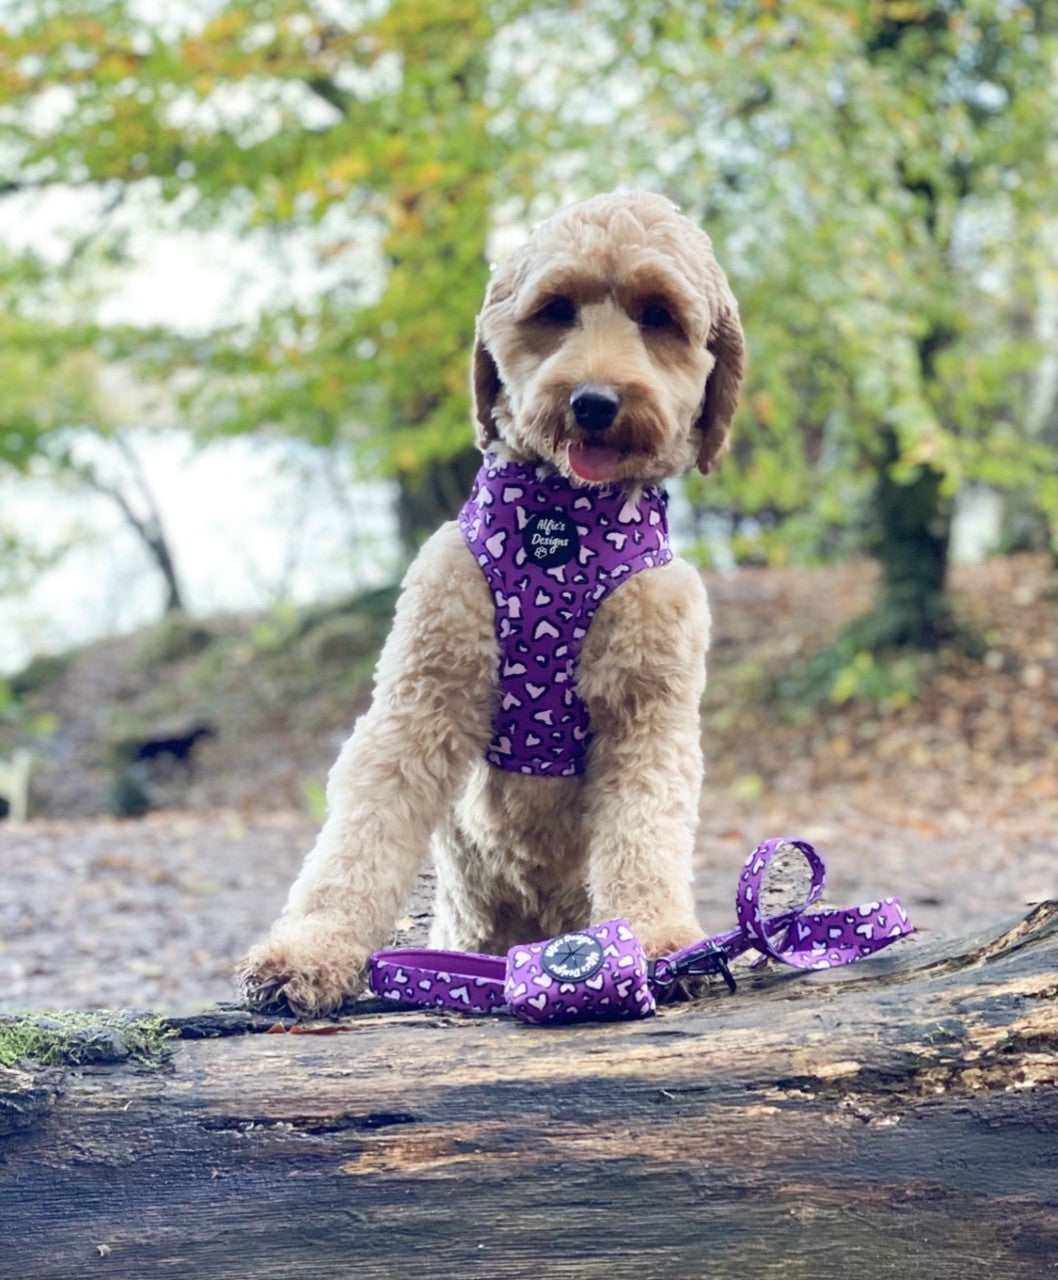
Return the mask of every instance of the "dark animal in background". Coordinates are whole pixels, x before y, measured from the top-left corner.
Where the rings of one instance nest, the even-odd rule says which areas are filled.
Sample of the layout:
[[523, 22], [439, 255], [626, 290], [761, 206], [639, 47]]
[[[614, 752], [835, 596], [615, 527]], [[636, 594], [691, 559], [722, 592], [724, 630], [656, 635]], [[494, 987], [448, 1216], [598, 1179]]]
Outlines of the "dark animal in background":
[[215, 736], [215, 730], [209, 724], [199, 724], [183, 733], [143, 740], [136, 746], [132, 759], [137, 762], [149, 762], [158, 761], [164, 756], [182, 764], [190, 771], [193, 765], [192, 754], [196, 746], [201, 739]]
[[193, 752], [203, 739], [217, 736], [215, 728], [208, 723], [198, 722], [185, 729], [146, 738], [138, 737], [124, 739], [114, 745], [111, 755], [111, 777], [102, 797], [107, 811], [117, 817], [126, 818], [139, 817], [154, 807], [156, 786], [182, 789], [191, 781], [194, 770]]

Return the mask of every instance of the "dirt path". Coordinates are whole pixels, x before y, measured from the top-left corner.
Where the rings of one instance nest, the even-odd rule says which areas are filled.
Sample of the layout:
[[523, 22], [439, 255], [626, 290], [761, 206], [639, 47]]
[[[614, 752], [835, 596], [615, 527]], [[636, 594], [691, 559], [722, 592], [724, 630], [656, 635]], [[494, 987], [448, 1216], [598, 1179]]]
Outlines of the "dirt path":
[[[231, 811], [206, 814], [160, 813], [132, 823], [109, 820], [48, 821], [9, 826], [2, 836], [4, 876], [0, 884], [0, 1009], [127, 1006], [173, 1009], [199, 1006], [233, 998], [229, 975], [233, 959], [269, 926], [315, 833], [315, 823], [301, 814], [277, 813], [246, 819]], [[718, 808], [704, 816], [699, 874], [700, 919], [705, 929], [720, 930], [733, 924], [733, 891], [741, 861], [758, 839], [770, 834], [803, 835], [818, 843], [829, 863], [828, 899], [841, 906], [889, 893], [901, 894], [920, 928], [954, 935], [1023, 909], [1025, 902], [1055, 895], [1056, 840], [1043, 822], [1030, 818], [991, 826], [986, 812], [953, 815], [938, 829], [923, 831], [859, 807], [856, 794], [838, 793], [761, 807], [758, 813]], [[405, 920], [406, 937], [424, 937], [429, 886], [424, 883]]]
[[[731, 926], [735, 882], [742, 861], [759, 840], [772, 835], [802, 836], [818, 844], [829, 864], [828, 900], [843, 905], [891, 893], [901, 895], [920, 928], [954, 935], [1023, 910], [1027, 902], [1058, 896], [1058, 745], [1056, 741], [1058, 650], [1053, 574], [1042, 557], [1021, 557], [960, 571], [955, 591], [989, 646], [982, 660], [946, 659], [915, 701], [895, 696], [888, 705], [852, 699], [803, 717], [763, 692], [798, 659], [818, 650], [871, 597], [870, 575], [859, 565], [812, 571], [751, 571], [709, 581], [716, 627], [703, 725], [710, 773], [703, 793], [698, 877], [701, 924], [710, 932]], [[177, 672], [139, 665], [135, 640], [95, 648], [36, 704], [58, 720], [54, 754], [41, 768], [40, 783], [55, 816], [21, 824], [0, 822], [0, 1009], [124, 1006], [178, 1008], [229, 999], [231, 963], [274, 919], [318, 825], [296, 806], [308, 780], [321, 783], [360, 689], [335, 694], [319, 643], [304, 663], [313, 685], [296, 685], [288, 652], [254, 663], [248, 646], [206, 651], [217, 681], [207, 687], [203, 667]], [[181, 799], [186, 806], [124, 821], [98, 817], [100, 689], [108, 691], [106, 708], [147, 717], [138, 699], [197, 688], [219, 729]], [[428, 886], [409, 907], [405, 925], [421, 938], [428, 909]]]

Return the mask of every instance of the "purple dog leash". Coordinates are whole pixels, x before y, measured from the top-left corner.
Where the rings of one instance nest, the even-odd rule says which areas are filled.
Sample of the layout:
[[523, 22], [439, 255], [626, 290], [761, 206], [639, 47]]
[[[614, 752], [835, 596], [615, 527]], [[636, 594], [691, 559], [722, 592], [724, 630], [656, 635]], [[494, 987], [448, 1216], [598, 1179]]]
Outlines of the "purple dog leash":
[[[736, 987], [728, 962], [752, 947], [761, 954], [757, 965], [772, 959], [797, 968], [815, 970], [842, 966], [877, 952], [914, 929], [900, 900], [891, 897], [845, 909], [808, 912], [822, 896], [826, 877], [823, 860], [812, 845], [801, 840], [779, 838], [765, 841], [752, 853], [742, 869], [736, 897], [737, 927], [650, 962], [626, 920], [613, 920], [540, 942], [517, 945], [503, 956], [407, 948], [374, 953], [368, 962], [371, 992], [396, 1004], [438, 1007], [465, 1012], [509, 1012], [524, 1022], [545, 1023], [648, 1017], [682, 977], [719, 973], [733, 993]], [[801, 906], [764, 918], [760, 903], [765, 870], [779, 851], [794, 848], [807, 860], [812, 885]]]

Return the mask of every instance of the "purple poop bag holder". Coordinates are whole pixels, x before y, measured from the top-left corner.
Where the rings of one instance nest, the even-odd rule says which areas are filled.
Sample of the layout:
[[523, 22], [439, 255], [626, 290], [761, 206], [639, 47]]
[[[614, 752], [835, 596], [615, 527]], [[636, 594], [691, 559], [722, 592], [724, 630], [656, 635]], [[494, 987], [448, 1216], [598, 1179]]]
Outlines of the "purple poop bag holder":
[[[900, 900], [891, 897], [845, 909], [808, 912], [823, 896], [825, 865], [813, 845], [801, 840], [780, 838], [765, 841], [750, 855], [741, 873], [736, 899], [737, 927], [650, 962], [626, 919], [616, 919], [548, 940], [512, 946], [506, 957], [422, 949], [399, 949], [375, 953], [369, 960], [369, 982], [373, 994], [398, 1004], [448, 1008], [462, 1012], [508, 1012], [526, 1023], [560, 1023], [649, 1017], [682, 977], [720, 973], [732, 992], [736, 989], [727, 962], [751, 948], [760, 953], [759, 965], [773, 959], [797, 968], [815, 970], [841, 966], [877, 952], [914, 929]], [[794, 848], [807, 860], [811, 873], [811, 887], [802, 906], [764, 918], [760, 904], [764, 872], [777, 853]]]

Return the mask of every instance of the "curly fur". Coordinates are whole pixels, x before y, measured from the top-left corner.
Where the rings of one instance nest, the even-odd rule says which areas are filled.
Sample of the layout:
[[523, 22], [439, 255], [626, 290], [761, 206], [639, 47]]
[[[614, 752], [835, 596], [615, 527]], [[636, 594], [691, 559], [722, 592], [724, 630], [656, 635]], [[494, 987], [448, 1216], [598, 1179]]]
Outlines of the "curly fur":
[[[586, 773], [576, 778], [527, 777], [485, 764], [495, 701], [497, 656], [492, 594], [453, 521], [427, 541], [406, 577], [393, 628], [378, 665], [373, 703], [342, 750], [328, 780], [329, 815], [270, 936], [239, 962], [239, 980], [252, 1002], [308, 1015], [335, 1011], [360, 989], [368, 953], [385, 943], [431, 842], [439, 876], [431, 945], [489, 952], [614, 916], [627, 916], [651, 954], [660, 954], [702, 936], [694, 915], [691, 867], [702, 767], [698, 709], [704, 686], [710, 615], [699, 574], [679, 560], [634, 576], [602, 603], [584, 642], [578, 679], [593, 731]], [[612, 476], [631, 493], [691, 468], [711, 471], [724, 451], [743, 373], [744, 347], [736, 303], [706, 235], [662, 196], [636, 192], [598, 197], [557, 213], [495, 272], [479, 317], [472, 363], [478, 444], [505, 459], [543, 463], [584, 484], [569, 450], [602, 445]], [[589, 440], [570, 404], [585, 386], [606, 389], [620, 404], [612, 424]]]

